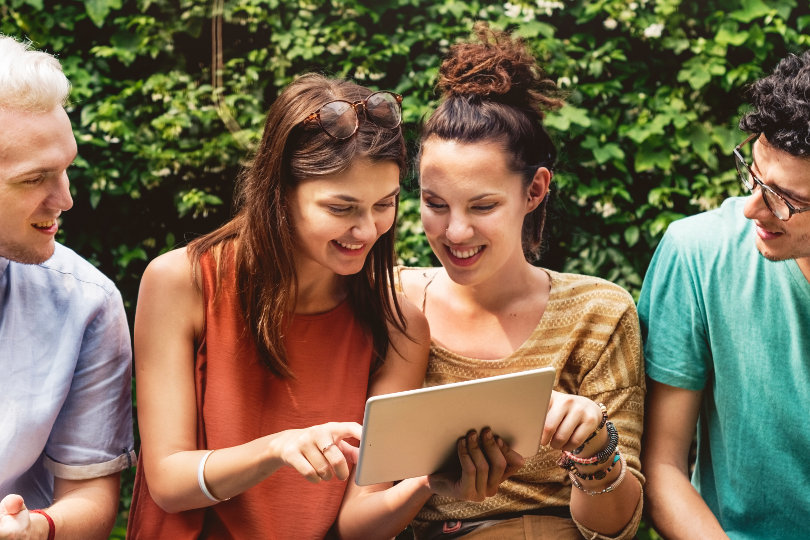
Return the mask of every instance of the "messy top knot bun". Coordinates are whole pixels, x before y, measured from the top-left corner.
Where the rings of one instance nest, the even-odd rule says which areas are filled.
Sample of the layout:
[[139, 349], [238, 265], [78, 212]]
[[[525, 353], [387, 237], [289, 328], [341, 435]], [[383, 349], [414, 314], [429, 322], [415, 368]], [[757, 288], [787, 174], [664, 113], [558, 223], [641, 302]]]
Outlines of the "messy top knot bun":
[[459, 96], [478, 97], [519, 107], [525, 107], [539, 110], [542, 119], [542, 111], [555, 109], [564, 105], [555, 82], [548, 78], [522, 39], [512, 37], [506, 32], [492, 30], [484, 23], [478, 22], [473, 29], [480, 43], [463, 43], [454, 45], [440, 67], [438, 86], [444, 98]]
[[[512, 171], [521, 175], [525, 187], [529, 188], [539, 167], [545, 167], [552, 172], [558, 151], [543, 126], [544, 111], [560, 108], [564, 103], [555, 83], [548, 78], [531, 53], [523, 40], [489, 28], [485, 23], [477, 23], [473, 29], [479, 41], [454, 45], [441, 65], [438, 86], [443, 95], [440, 105], [426, 123], [422, 135], [422, 149], [434, 138], [471, 144], [486, 142], [496, 142], [509, 154], [507, 162]], [[547, 204], [545, 200], [524, 219], [522, 238], [524, 253], [529, 260], [537, 259], [540, 251]]]

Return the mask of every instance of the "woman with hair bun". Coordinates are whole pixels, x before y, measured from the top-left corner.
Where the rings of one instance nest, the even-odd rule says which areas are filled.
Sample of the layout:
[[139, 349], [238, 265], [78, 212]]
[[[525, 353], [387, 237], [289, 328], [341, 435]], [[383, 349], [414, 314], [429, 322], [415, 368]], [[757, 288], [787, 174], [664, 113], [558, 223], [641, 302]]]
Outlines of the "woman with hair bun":
[[[444, 99], [424, 127], [419, 164], [422, 222], [428, 239], [443, 268], [401, 268], [399, 284], [409, 300], [422, 307], [431, 328], [431, 350], [425, 385], [430, 386], [549, 366], [558, 370], [538, 455], [517, 456], [504, 445], [499, 453], [491, 451], [492, 441], [500, 442], [489, 432], [467, 434], [458, 451], [464, 472], [455, 482], [432, 477], [406, 480], [386, 491], [390, 517], [379, 523], [382, 537], [413, 515], [416, 538], [633, 538], [638, 528], [642, 505], [639, 448], [643, 421], [644, 375], [638, 319], [632, 297], [619, 286], [595, 277], [554, 272], [532, 264], [539, 252], [557, 150], [543, 126], [544, 111], [563, 105], [559, 94], [522, 41], [479, 24], [475, 29], [479, 42], [455, 45], [441, 66], [439, 85]], [[374, 497], [374, 489], [351, 487], [345, 507], [361, 496]]]

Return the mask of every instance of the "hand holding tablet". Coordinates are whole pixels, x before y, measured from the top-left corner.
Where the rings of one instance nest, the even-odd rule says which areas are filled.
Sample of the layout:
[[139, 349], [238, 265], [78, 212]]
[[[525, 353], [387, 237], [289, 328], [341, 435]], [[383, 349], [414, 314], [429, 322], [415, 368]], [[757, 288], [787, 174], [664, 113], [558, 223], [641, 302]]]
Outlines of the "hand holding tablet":
[[479, 432], [472, 430], [458, 440], [457, 447], [458, 460], [461, 470], [432, 474], [427, 477], [429, 488], [433, 493], [459, 500], [480, 501], [495, 494], [502, 482], [517, 472], [523, 465], [525, 461], [522, 456], [510, 448], [504, 440], [493, 433], [490, 428], [485, 428]]

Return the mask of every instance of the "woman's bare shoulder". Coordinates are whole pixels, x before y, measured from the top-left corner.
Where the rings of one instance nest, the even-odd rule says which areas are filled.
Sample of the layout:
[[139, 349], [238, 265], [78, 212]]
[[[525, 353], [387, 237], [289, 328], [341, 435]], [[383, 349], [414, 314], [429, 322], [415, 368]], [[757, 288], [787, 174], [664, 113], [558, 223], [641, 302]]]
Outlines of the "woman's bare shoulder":
[[194, 269], [186, 248], [179, 248], [163, 254], [152, 260], [147, 267], [141, 280], [136, 316], [136, 331], [140, 327], [149, 330], [149, 334], [160, 335], [163, 330], [171, 328], [175, 335], [186, 336], [196, 336], [202, 327], [203, 315], [203, 307], [202, 292], [198, 281], [194, 275]]
[[171, 305], [178, 307], [182, 306], [187, 309], [201, 301], [201, 289], [199, 277], [199, 270], [193, 265], [186, 248], [179, 248], [160, 255], [151, 261], [144, 272], [141, 280], [138, 304], [147, 301], [154, 304], [163, 305], [165, 309], [172, 309]]
[[193, 274], [192, 264], [187, 249], [183, 247], [165, 253], [158, 256], [149, 263], [144, 273], [142, 280], [156, 281], [170, 287], [174, 288], [186, 286], [194, 286], [195, 282]]

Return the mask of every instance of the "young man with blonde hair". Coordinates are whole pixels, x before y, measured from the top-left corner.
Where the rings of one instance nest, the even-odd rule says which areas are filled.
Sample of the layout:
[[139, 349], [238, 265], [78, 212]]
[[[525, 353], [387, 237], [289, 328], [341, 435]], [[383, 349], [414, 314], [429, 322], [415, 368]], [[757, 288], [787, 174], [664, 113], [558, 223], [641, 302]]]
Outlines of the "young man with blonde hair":
[[131, 417], [131, 344], [121, 296], [114, 284], [80, 256], [55, 241], [60, 214], [73, 206], [67, 172], [78, 151], [64, 104], [71, 88], [57, 60], [10, 37], [0, 35], [0, 538], [65, 539], [107, 538], [114, 523], [118, 505], [120, 471], [132, 465], [134, 456]]

